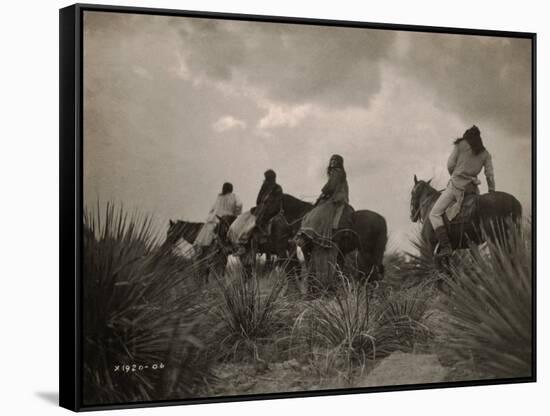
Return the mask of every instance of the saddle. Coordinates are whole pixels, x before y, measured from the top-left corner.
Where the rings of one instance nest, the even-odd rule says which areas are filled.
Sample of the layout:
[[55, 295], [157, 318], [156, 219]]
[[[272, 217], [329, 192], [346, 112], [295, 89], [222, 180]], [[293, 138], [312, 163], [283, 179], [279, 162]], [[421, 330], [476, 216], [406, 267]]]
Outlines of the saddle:
[[448, 226], [450, 225], [472, 223], [475, 219], [477, 215], [478, 211], [478, 207], [479, 195], [475, 193], [468, 193], [465, 194], [461, 204], [460, 209], [456, 215], [450, 220], [446, 212], [443, 218], [445, 222]]
[[258, 237], [259, 242], [264, 244], [268, 242], [270, 237], [271, 237], [273, 225], [273, 222], [283, 216], [283, 212], [281, 209], [281, 211], [271, 218], [267, 223], [264, 229], [265, 233], [261, 233]]
[[336, 215], [334, 219], [333, 228], [335, 230], [344, 230], [348, 229], [348, 230], [352, 229], [353, 223], [353, 214], [355, 211], [353, 207], [346, 202], [339, 210]]
[[[325, 219], [318, 215], [312, 218], [307, 216], [302, 222], [302, 226], [296, 238], [297, 244], [303, 248], [311, 244], [326, 248], [333, 248], [336, 240], [340, 241], [347, 238], [353, 231], [353, 215], [355, 211], [352, 206], [346, 203], [339, 206], [335, 213], [333, 210], [333, 216], [328, 223]], [[311, 222], [304, 227], [304, 223], [309, 220]]]

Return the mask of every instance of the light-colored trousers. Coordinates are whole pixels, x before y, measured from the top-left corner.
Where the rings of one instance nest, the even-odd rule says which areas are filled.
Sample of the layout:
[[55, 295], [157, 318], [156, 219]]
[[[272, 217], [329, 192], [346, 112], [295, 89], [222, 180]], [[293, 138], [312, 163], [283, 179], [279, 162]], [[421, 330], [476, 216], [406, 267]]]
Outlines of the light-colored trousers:
[[429, 218], [434, 230], [444, 225], [443, 215], [444, 215], [448, 207], [450, 207], [453, 203], [462, 201], [464, 193], [464, 191], [455, 187], [452, 182], [449, 182], [447, 186], [433, 206], [429, 215]]

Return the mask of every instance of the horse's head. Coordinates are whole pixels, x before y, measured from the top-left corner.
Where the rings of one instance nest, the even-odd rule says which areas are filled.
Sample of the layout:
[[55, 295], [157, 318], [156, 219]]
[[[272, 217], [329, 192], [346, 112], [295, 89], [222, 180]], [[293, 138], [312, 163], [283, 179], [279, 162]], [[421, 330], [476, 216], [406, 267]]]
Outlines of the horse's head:
[[180, 237], [180, 232], [181, 224], [180, 226], [181, 221], [180, 220], [174, 221], [170, 219], [168, 228], [166, 236], [165, 244], [175, 244]]
[[422, 196], [428, 188], [431, 188], [431, 179], [427, 181], [420, 180], [419, 181], [415, 173], [414, 178], [414, 185], [411, 192], [410, 211], [410, 218], [412, 222], [417, 222], [420, 218], [422, 205], [421, 204], [421, 200]]
[[169, 219], [169, 224], [167, 232], [165, 244], [173, 245], [179, 242], [180, 239], [183, 239], [192, 245], [198, 233], [202, 227], [203, 223], [198, 223], [179, 220], [174, 221]]

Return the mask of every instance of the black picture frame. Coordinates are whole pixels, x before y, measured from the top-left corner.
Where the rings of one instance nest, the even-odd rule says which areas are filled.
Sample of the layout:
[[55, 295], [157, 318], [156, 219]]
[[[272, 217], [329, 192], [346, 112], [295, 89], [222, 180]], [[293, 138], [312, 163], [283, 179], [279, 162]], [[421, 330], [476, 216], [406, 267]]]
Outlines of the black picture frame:
[[[60, 257], [59, 292], [60, 296], [59, 383], [59, 402], [62, 407], [76, 411], [164, 406], [175, 405], [289, 398], [411, 390], [533, 382], [537, 381], [536, 292], [536, 184], [536, 136], [537, 132], [536, 69], [536, 33], [378, 23], [290, 17], [222, 13], [135, 7], [82, 4], [76, 4], [60, 10], [59, 26], [60, 104], [59, 110], [60, 148], [60, 201]], [[83, 174], [83, 14], [87, 11], [207, 18], [216, 19], [360, 28], [517, 38], [530, 39], [532, 47], [532, 120], [532, 244], [533, 248], [532, 315], [532, 377], [453, 382], [444, 382], [436, 384], [397, 385], [378, 387], [262, 394], [251, 395], [112, 404], [108, 405], [84, 406], [82, 398], [82, 290]]]

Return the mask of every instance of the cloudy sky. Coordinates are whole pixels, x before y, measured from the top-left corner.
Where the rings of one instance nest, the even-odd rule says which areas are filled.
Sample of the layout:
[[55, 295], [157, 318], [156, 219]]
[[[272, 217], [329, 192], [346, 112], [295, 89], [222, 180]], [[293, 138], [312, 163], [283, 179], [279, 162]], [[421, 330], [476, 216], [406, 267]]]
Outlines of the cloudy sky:
[[153, 214], [159, 224], [166, 224], [169, 218], [203, 221], [224, 181], [231, 181], [247, 209], [253, 205], [266, 169], [273, 167], [285, 192], [307, 200], [315, 199], [326, 179], [325, 170], [330, 155], [337, 152], [345, 158], [352, 205], [377, 211], [387, 218], [392, 248], [406, 247], [406, 238], [415, 230], [409, 219], [409, 199], [414, 173], [443, 188], [448, 179], [445, 167], [454, 140], [473, 124], [479, 125], [486, 147], [492, 152], [498, 189], [515, 195], [529, 214], [531, 207], [531, 49], [530, 40], [392, 31], [92, 12], [85, 12], [84, 39], [84, 166], [85, 204], [112, 201]]

